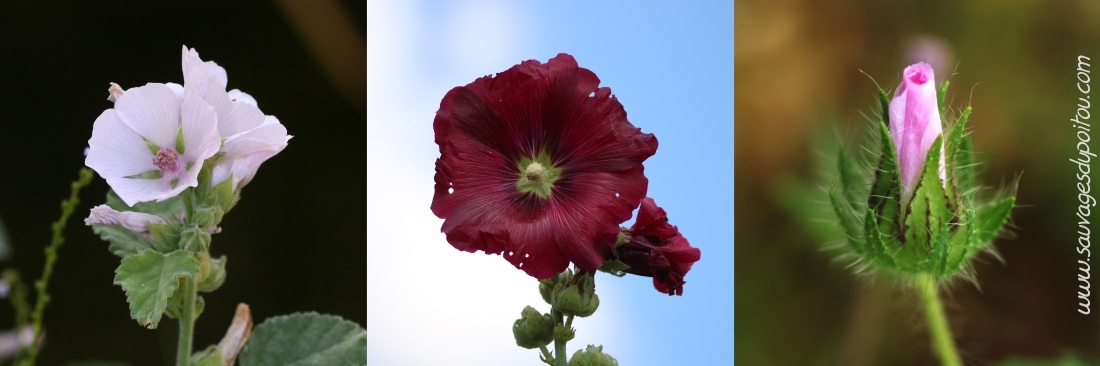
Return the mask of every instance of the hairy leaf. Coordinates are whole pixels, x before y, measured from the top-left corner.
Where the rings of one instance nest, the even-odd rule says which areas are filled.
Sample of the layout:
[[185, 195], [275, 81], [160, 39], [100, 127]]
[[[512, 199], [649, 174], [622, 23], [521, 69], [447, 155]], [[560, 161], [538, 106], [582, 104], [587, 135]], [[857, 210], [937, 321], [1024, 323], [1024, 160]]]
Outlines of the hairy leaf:
[[277, 366], [332, 365], [366, 365], [366, 330], [357, 324], [332, 315], [323, 315], [312, 312], [273, 317], [268, 319], [254, 329], [239, 358], [241, 366]]

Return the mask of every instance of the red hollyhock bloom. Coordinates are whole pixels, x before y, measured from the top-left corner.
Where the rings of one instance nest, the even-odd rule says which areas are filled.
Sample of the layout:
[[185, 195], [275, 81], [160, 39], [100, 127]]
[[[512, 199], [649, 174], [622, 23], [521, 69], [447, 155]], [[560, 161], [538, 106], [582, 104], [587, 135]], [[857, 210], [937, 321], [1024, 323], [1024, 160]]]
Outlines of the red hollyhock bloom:
[[463, 87], [452, 88], [444, 97], [434, 120], [435, 140], [442, 154], [436, 162], [435, 193], [431, 208], [438, 217], [446, 219], [441, 229], [450, 244], [461, 251], [502, 254], [512, 265], [541, 280], [565, 270], [570, 262], [585, 271], [596, 271], [613, 249], [621, 223], [627, 220], [647, 192], [648, 179], [644, 176], [642, 162], [655, 153], [658, 145], [655, 136], [643, 133], [627, 120], [625, 110], [607, 87], [599, 87], [599, 79], [592, 71], [579, 67], [572, 55], [560, 54], [544, 64], [531, 59], [494, 76], [482, 77]]
[[624, 233], [631, 241], [616, 248], [615, 252], [619, 260], [631, 267], [624, 272], [642, 276], [652, 277], [655, 288], [660, 292], [672, 295], [682, 295], [685, 282], [683, 279], [694, 263], [701, 259], [701, 251], [697, 248], [691, 247], [687, 239], [683, 237], [675, 226], [669, 224], [666, 213], [663, 209], [657, 206], [652, 198], [646, 197], [642, 202], [635, 224]]

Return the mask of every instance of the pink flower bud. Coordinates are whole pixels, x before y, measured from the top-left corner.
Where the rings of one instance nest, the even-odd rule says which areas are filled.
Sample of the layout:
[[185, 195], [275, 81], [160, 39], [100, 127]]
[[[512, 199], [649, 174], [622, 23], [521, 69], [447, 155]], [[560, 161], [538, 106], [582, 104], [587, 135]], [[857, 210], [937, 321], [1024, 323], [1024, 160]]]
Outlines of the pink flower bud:
[[[901, 177], [903, 204], [911, 197], [918, 184], [930, 147], [942, 133], [942, 129], [935, 86], [934, 71], [930, 65], [922, 62], [909, 66], [904, 70], [902, 80], [889, 104], [889, 128], [897, 150]], [[945, 162], [941, 144], [939, 171], [941, 183], [946, 179]]]

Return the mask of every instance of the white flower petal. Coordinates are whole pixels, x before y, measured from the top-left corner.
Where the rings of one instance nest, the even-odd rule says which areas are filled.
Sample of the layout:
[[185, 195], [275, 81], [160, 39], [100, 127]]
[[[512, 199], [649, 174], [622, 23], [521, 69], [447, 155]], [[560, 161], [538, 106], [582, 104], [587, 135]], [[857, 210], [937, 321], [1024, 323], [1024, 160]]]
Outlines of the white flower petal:
[[223, 89], [227, 86], [227, 74], [225, 69], [219, 66], [216, 62], [212, 61], [208, 61], [204, 63], [206, 67], [208, 75], [213, 77], [222, 85]]
[[238, 89], [233, 89], [228, 92], [228, 95], [231, 100], [248, 104], [258, 107], [257, 101], [250, 95], [241, 91]]
[[97, 118], [93, 125], [92, 136], [88, 142], [89, 147], [85, 164], [94, 170], [102, 177], [109, 179], [139, 174], [158, 169], [153, 163], [153, 155], [140, 135], [125, 125], [119, 118], [114, 109], [108, 109]]
[[116, 102], [115, 106], [120, 120], [130, 128], [146, 139], [161, 147], [174, 147], [179, 127], [179, 117], [180, 105], [173, 91], [164, 84], [151, 83], [144, 86], [129, 89]]
[[164, 85], [171, 89], [176, 96], [179, 103], [182, 105], [184, 97], [184, 88], [182, 85], [174, 83], [165, 83]]
[[211, 72], [211, 66], [201, 61], [196, 50], [192, 49], [183, 53], [184, 87], [185, 91], [198, 94], [205, 101], [214, 107], [218, 117], [218, 129], [221, 137], [224, 138], [256, 128], [264, 122], [264, 114], [255, 106], [245, 102], [233, 101], [225, 90], [225, 85], [219, 78], [216, 72]]
[[117, 211], [106, 205], [99, 205], [91, 209], [89, 217], [85, 221], [86, 226], [99, 225], [103, 225], [120, 226], [130, 231], [147, 238], [152, 238], [149, 227], [150, 224], [167, 224], [166, 220], [159, 216], [140, 212], [125, 211], [123, 212]]
[[171, 183], [173, 179], [170, 177], [165, 177], [157, 179], [141, 179], [116, 177], [118, 178], [106, 178], [107, 182], [118, 195], [127, 205], [132, 206], [137, 203], [156, 200], [161, 201], [176, 196], [189, 186], [182, 184], [177, 184], [175, 188], [172, 188]]
[[237, 187], [247, 184], [255, 175], [260, 165], [267, 160], [282, 151], [287, 145], [290, 138], [284, 126], [273, 116], [267, 116], [264, 124], [260, 127], [227, 139], [222, 149], [226, 154], [213, 169], [212, 184], [217, 184], [227, 179], [231, 172], [234, 180], [233, 185]]
[[200, 166], [203, 161], [217, 153], [220, 147], [220, 138], [217, 128], [217, 116], [213, 107], [208, 104], [195, 94], [188, 94], [184, 101], [181, 114], [184, 145], [183, 163], [195, 163]]

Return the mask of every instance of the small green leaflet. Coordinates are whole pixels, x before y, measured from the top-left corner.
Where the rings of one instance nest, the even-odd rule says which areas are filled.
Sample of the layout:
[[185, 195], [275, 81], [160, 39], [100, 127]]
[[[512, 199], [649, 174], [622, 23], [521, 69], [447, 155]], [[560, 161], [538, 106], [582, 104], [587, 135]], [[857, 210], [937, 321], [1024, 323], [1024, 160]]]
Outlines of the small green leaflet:
[[142, 325], [151, 329], [156, 328], [168, 304], [168, 299], [178, 287], [180, 277], [195, 277], [199, 271], [199, 263], [186, 251], [178, 250], [166, 255], [152, 250], [145, 250], [124, 259], [116, 272], [114, 283], [121, 286], [125, 292], [130, 306], [132, 318], [136, 320]]

